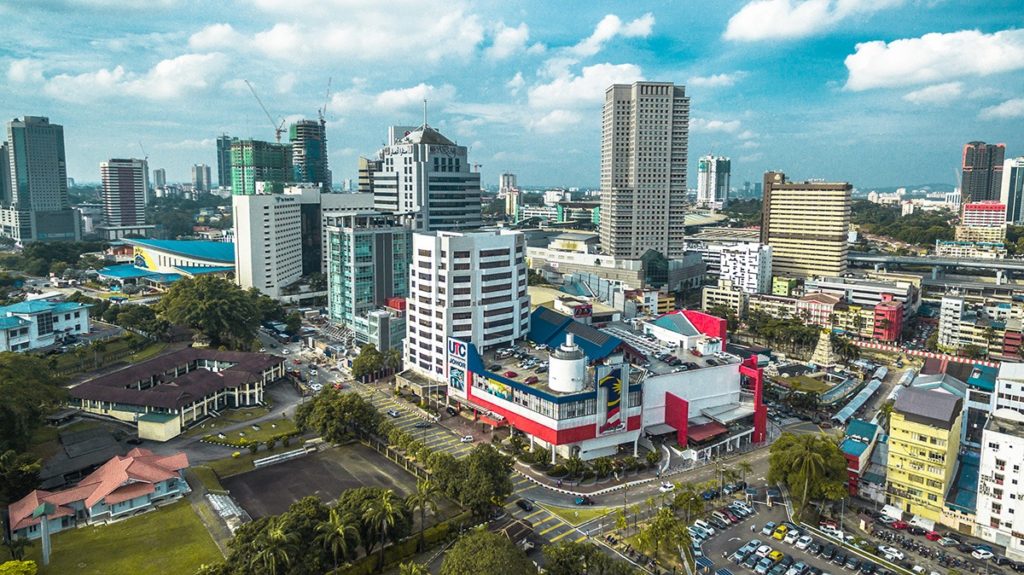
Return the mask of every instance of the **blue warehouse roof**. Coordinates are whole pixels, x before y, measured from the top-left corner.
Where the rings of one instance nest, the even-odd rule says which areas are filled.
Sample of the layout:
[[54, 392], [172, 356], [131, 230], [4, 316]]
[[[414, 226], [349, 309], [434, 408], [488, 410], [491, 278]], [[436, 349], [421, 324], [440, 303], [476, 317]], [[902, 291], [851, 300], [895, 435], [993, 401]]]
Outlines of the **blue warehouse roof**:
[[851, 438], [847, 438], [840, 445], [841, 450], [845, 453], [856, 457], [860, 457], [868, 447], [868, 444]]
[[235, 264], [234, 243], [193, 240], [164, 240], [142, 239], [131, 239], [127, 241], [131, 244], [171, 253], [186, 257]]
[[528, 338], [535, 343], [556, 347], [564, 343], [566, 333], [573, 333], [576, 344], [580, 346], [591, 362], [603, 359], [612, 353], [623, 343], [621, 339], [592, 327], [575, 321], [570, 317], [544, 307], [539, 307], [531, 314], [531, 325]]
[[232, 266], [177, 266], [174, 268], [190, 276], [214, 273], [219, 273], [232, 272], [236, 269]]

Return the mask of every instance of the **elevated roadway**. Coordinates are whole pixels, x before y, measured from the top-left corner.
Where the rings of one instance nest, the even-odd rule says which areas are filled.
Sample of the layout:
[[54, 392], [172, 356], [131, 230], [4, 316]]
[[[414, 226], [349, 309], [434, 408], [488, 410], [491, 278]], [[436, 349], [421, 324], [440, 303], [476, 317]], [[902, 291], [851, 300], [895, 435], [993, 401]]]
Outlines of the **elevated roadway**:
[[900, 256], [888, 254], [875, 254], [855, 252], [850, 252], [848, 258], [850, 264], [893, 265], [910, 265], [946, 268], [956, 268], [979, 269], [1007, 272], [1024, 272], [1024, 260], [1010, 259], [967, 259], [927, 256]]

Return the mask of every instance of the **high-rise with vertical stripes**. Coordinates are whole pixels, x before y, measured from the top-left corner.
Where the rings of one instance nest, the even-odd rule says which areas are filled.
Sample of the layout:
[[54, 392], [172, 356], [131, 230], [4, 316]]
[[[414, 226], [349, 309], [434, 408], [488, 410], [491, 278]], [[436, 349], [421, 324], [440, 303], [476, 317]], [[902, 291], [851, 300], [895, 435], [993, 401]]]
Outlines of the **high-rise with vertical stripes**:
[[100, 164], [102, 191], [104, 223], [100, 230], [106, 239], [116, 240], [124, 237], [145, 235], [154, 226], [146, 226], [145, 208], [149, 185], [148, 168], [147, 161], [143, 159], [111, 159]]
[[651, 249], [668, 258], [681, 257], [685, 251], [684, 238], [684, 225], [687, 178], [689, 111], [690, 103], [684, 87], [668, 82], [636, 82], [631, 85], [615, 84], [606, 89], [602, 121], [601, 176], [601, 209], [600, 238], [603, 251], [617, 258], [638, 259]]
[[977, 202], [991, 200], [999, 200], [1004, 163], [1005, 151], [1005, 144], [989, 144], [979, 141], [973, 141], [966, 144], [963, 149], [962, 162], [961, 196], [964, 202]]

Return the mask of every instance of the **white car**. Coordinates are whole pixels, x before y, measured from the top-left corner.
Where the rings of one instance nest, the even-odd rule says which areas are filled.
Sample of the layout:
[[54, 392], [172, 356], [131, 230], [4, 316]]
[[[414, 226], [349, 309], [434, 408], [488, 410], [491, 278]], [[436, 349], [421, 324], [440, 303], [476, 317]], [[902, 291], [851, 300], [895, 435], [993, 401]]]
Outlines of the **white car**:
[[463, 437], [460, 440], [461, 443], [473, 443], [475, 438], [471, 435], [467, 435]]
[[702, 528], [708, 535], [708, 537], [715, 536], [716, 531], [711, 525], [706, 522], [702, 520], [696, 520], [693, 525]]
[[878, 551], [882, 554], [888, 559], [891, 557], [899, 560], [903, 560], [905, 556], [902, 551], [893, 547], [885, 545], [878, 545]]
[[281, 350], [283, 355], [288, 355], [291, 353], [289, 349], [285, 348]]
[[673, 491], [675, 487], [673, 483], [667, 482], [663, 482], [658, 489], [662, 493], [667, 493]]
[[318, 383], [313, 383], [315, 384], [310, 385], [310, 389], [315, 392], [319, 392], [323, 389], [323, 385]]
[[797, 549], [804, 550], [813, 542], [813, 538], [806, 535], [799, 538], [796, 543], [795, 546]]
[[977, 549], [970, 554], [976, 559], [983, 560], [987, 560], [992, 558], [994, 554], [990, 551], [983, 549]]
[[844, 539], [844, 535], [842, 531], [834, 527], [828, 526], [824, 526], [820, 528], [822, 532], [831, 537], [842, 540]]
[[767, 545], [762, 545], [757, 549], [755, 553], [757, 556], [762, 558], [767, 557], [770, 552], [771, 554], [772, 548]]
[[791, 530], [785, 535], [784, 542], [788, 544], [795, 544], [801, 536], [800, 532], [796, 530]]

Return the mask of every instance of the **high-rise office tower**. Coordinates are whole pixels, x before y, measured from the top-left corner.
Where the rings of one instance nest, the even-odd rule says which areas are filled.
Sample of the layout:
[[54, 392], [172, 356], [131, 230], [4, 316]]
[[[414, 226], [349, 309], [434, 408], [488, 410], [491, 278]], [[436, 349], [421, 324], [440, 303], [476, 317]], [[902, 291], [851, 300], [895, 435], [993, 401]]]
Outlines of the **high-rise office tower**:
[[499, 193], [503, 194], [507, 192], [508, 190], [517, 189], [517, 179], [515, 174], [506, 172], [500, 175], [499, 180]]
[[731, 166], [729, 158], [709, 155], [700, 158], [698, 165], [698, 179], [697, 206], [719, 210], [727, 206], [730, 183], [730, 172]]
[[231, 148], [232, 138], [225, 133], [218, 137], [216, 142], [217, 148], [217, 173], [218, 177], [217, 186], [224, 188], [231, 188]]
[[360, 193], [373, 193], [373, 180], [374, 174], [382, 169], [383, 163], [381, 159], [371, 159], [361, 156], [358, 160], [358, 176], [357, 191]]
[[153, 188], [161, 188], [166, 187], [167, 183], [166, 176], [166, 170], [162, 168], [158, 168], [153, 170]]
[[236, 195], [252, 195], [256, 193], [256, 182], [263, 182], [269, 185], [265, 186], [276, 194], [283, 190], [284, 184], [293, 178], [291, 145], [248, 139], [243, 140], [233, 139], [231, 145], [232, 193]]
[[300, 182], [321, 183], [326, 191], [331, 191], [331, 173], [328, 167], [327, 142], [325, 123], [313, 120], [301, 120], [290, 125], [289, 132], [289, 139], [292, 149], [293, 182]]
[[63, 126], [51, 123], [47, 117], [27, 116], [20, 120], [14, 120], [7, 123], [7, 144], [10, 174], [10, 192], [4, 200], [0, 214], [0, 234], [22, 242], [57, 240], [79, 240], [81, 235], [80, 215], [70, 207], [67, 190], [67, 178]]
[[0, 204], [7, 206], [11, 201], [10, 159], [9, 156], [7, 143], [4, 141], [0, 143]]
[[197, 192], [209, 192], [211, 188], [211, 181], [212, 175], [210, 166], [203, 164], [197, 164], [192, 166], [192, 178], [193, 190]]
[[1024, 156], [1005, 160], [1003, 169], [1000, 195], [999, 200], [1007, 207], [1006, 221], [1018, 225], [1024, 222]]
[[961, 193], [964, 202], [975, 202], [989, 200], [998, 200], [1001, 187], [1001, 180], [1003, 172], [1005, 152], [1005, 144], [988, 144], [978, 141], [973, 141], [965, 145], [963, 150], [962, 167]]
[[761, 237], [761, 243], [772, 247], [772, 274], [789, 277], [838, 276], [846, 272], [848, 249], [847, 239], [850, 220], [852, 186], [848, 183], [804, 182], [788, 182], [782, 172], [765, 172], [763, 187], [764, 192]]
[[689, 116], [689, 101], [684, 88], [671, 83], [637, 82], [631, 85], [613, 84], [606, 91], [603, 113], [601, 173], [601, 212], [600, 235], [602, 249], [610, 255], [630, 259], [640, 258], [649, 250], [654, 250], [669, 258], [681, 257], [684, 252], [684, 223], [687, 185], [687, 151]]
[[100, 164], [103, 204], [104, 224], [99, 230], [108, 239], [118, 239], [131, 235], [146, 235], [147, 229], [153, 226], [146, 226], [145, 208], [149, 187], [147, 162], [143, 159], [112, 159]]
[[396, 138], [380, 151], [381, 169], [373, 175], [373, 190], [376, 210], [414, 216], [414, 230], [450, 230], [476, 228], [482, 225], [480, 174], [471, 170], [466, 147], [457, 145], [434, 129], [425, 124], [410, 131], [390, 129]]

